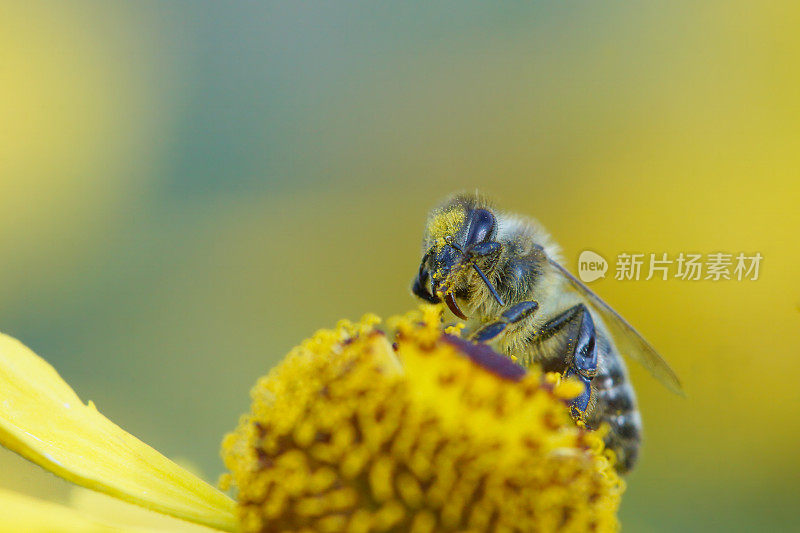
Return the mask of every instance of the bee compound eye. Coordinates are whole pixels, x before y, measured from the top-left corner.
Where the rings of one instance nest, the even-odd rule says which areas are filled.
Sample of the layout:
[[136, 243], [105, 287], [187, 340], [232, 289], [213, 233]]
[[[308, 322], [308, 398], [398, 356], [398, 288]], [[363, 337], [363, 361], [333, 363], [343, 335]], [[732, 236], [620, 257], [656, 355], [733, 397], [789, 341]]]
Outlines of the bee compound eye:
[[495, 229], [496, 223], [494, 215], [487, 209], [476, 209], [471, 213], [470, 220], [470, 224], [466, 241], [467, 246], [483, 242], [490, 238]]

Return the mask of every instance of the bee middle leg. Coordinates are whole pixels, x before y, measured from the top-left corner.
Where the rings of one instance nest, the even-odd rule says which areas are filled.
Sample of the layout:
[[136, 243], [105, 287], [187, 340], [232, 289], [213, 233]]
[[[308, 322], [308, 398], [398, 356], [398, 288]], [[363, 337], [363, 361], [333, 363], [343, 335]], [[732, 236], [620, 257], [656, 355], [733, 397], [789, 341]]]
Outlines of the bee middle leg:
[[596, 332], [593, 320], [589, 311], [582, 303], [568, 309], [547, 322], [537, 332], [533, 340], [540, 342], [553, 338], [557, 338], [562, 341], [563, 350], [560, 356], [564, 358], [558, 362], [566, 368], [563, 373], [564, 377], [576, 377], [582, 384], [585, 390], [570, 402], [572, 416], [577, 419], [583, 419], [591, 399], [591, 386], [592, 380], [597, 373], [598, 357], [596, 343]]
[[529, 316], [538, 309], [538, 303], [535, 301], [525, 301], [516, 304], [510, 307], [504, 312], [503, 312], [498, 320], [486, 324], [472, 334], [469, 339], [474, 342], [483, 343], [492, 340], [505, 330], [509, 325], [514, 324]]

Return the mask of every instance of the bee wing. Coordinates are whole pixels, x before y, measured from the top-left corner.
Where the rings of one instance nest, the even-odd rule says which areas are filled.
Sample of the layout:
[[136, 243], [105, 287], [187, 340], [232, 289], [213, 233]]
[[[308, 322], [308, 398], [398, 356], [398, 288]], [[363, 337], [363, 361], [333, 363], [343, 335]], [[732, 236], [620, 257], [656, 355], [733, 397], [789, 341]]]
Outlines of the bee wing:
[[682, 396], [686, 396], [678, 377], [668, 364], [631, 324], [605, 302], [595, 293], [558, 263], [550, 259], [550, 263], [569, 283], [572, 289], [576, 292], [602, 317], [609, 328], [616, 344], [621, 353], [637, 361], [643, 366], [659, 381], [671, 391]]

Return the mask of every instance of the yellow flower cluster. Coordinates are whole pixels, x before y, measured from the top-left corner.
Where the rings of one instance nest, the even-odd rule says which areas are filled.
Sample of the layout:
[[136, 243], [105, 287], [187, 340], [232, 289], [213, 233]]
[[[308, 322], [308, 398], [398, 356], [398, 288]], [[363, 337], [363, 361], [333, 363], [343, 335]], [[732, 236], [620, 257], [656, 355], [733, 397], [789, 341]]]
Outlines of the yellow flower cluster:
[[527, 372], [505, 357], [441, 331], [438, 308], [430, 306], [390, 322], [391, 336], [377, 328], [377, 318], [368, 315], [359, 324], [341, 323], [333, 330], [322, 330], [298, 346], [252, 390], [252, 411], [223, 442], [223, 458], [231, 473], [226, 482], [237, 487], [240, 524], [242, 531], [613, 531], [618, 529], [616, 514], [624, 484], [614, 470], [598, 435], [575, 426], [563, 400], [578, 393], [571, 383], [558, 384], [534, 369]]

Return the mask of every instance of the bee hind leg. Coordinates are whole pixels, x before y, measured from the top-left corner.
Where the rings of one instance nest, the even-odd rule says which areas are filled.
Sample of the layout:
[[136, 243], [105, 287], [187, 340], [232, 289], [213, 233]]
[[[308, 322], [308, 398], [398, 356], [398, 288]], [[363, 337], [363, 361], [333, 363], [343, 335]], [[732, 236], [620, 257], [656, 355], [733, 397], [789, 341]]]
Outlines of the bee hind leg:
[[573, 417], [579, 420], [583, 420], [592, 397], [591, 381], [597, 374], [598, 357], [596, 343], [596, 332], [593, 320], [589, 311], [582, 303], [570, 308], [543, 325], [537, 335], [542, 340], [558, 336], [562, 337], [565, 342], [564, 361], [566, 368], [563, 374], [564, 378], [575, 377], [584, 387], [583, 391], [570, 402], [570, 410]]
[[510, 325], [518, 322], [529, 316], [538, 309], [538, 303], [535, 301], [526, 301], [515, 304], [502, 313], [499, 319], [484, 325], [470, 336], [470, 340], [474, 342], [482, 343], [490, 341], [499, 335]]

